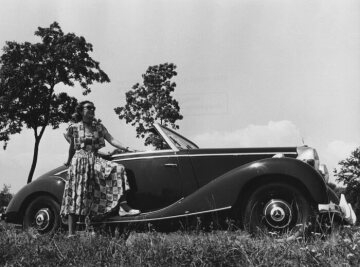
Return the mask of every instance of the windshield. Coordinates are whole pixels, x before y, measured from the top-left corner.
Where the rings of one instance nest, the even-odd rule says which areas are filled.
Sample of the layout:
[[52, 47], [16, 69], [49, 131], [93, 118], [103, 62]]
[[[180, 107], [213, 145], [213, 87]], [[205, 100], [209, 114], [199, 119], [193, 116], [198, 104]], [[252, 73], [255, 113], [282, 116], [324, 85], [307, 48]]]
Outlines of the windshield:
[[171, 142], [173, 144], [169, 144], [173, 149], [174, 145], [177, 149], [177, 150], [196, 149], [198, 148], [198, 146], [189, 140], [185, 138], [171, 130], [163, 126], [157, 125], [160, 126], [161, 130], [166, 137], [164, 138], [167, 142]]

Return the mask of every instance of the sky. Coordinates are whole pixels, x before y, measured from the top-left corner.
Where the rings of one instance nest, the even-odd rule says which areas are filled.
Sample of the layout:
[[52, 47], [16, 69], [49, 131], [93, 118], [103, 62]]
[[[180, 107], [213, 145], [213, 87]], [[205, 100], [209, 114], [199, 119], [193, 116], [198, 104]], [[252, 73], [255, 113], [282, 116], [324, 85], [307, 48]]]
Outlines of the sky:
[[[360, 1], [354, 0], [183, 0], [75, 0], [54, 0], [10, 1], [0, 0], [0, 48], [4, 47], [6, 41], [29, 42], [35, 43], [41, 41], [34, 34], [38, 27], [47, 27], [56, 20], [65, 33], [72, 32], [92, 43], [94, 50], [91, 56], [100, 63], [100, 67], [109, 75], [111, 82], [106, 84], [94, 84], [89, 96], [82, 96], [80, 86], [70, 88], [58, 84], [56, 92], [64, 91], [81, 100], [92, 100], [97, 107], [96, 116], [101, 119], [111, 134], [125, 145], [137, 150], [149, 150], [135, 135], [135, 128], [118, 119], [113, 108], [125, 105], [125, 94], [134, 84], [143, 82], [141, 76], [149, 66], [169, 62], [176, 64], [178, 74], [174, 79], [177, 85], [173, 97], [178, 100], [184, 119], [179, 122], [179, 132], [202, 147], [226, 147], [299, 146], [305, 144], [315, 148], [319, 154], [321, 162], [326, 164], [331, 174], [339, 161], [348, 157], [360, 144]], [[26, 182], [32, 159], [34, 139], [32, 131], [24, 129], [21, 134], [12, 136], [6, 150], [0, 150], [0, 185], [11, 185], [11, 192], [16, 193]], [[57, 129], [47, 128], [40, 144], [39, 158], [34, 178], [66, 161], [68, 146], [63, 136], [66, 124]], [[112, 150], [108, 143], [106, 152]]]

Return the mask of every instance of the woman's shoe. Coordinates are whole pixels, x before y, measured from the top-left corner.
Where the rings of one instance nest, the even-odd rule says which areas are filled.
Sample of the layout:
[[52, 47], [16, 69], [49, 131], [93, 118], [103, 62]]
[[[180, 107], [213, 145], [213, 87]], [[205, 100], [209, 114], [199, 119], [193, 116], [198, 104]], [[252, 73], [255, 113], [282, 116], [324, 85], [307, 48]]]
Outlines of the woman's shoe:
[[119, 216], [133, 216], [137, 215], [141, 213], [140, 210], [137, 210], [130, 207], [127, 203], [128, 202], [122, 202], [121, 204], [120, 202], [119, 212]]

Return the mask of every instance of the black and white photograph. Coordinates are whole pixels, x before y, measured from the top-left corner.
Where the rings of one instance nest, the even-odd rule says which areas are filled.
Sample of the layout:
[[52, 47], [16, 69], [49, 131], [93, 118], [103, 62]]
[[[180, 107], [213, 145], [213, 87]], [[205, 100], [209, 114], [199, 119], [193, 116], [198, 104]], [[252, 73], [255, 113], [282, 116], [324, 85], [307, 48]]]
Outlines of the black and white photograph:
[[347, 266], [360, 266], [360, 2], [356, 0], [107, 0], [0, 1], [0, 266], [7, 266]]

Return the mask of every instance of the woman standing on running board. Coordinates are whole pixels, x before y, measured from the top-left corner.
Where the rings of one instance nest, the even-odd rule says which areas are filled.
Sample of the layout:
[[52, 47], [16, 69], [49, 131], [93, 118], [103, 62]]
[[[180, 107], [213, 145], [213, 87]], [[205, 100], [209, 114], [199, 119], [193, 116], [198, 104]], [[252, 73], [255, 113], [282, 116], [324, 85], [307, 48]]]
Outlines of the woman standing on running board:
[[78, 216], [95, 216], [104, 214], [110, 212], [119, 204], [119, 216], [139, 215], [140, 211], [132, 208], [127, 204], [126, 197], [126, 192], [130, 189], [124, 166], [120, 164], [105, 160], [98, 155], [98, 150], [105, 146], [105, 140], [115, 147], [125, 151], [130, 151], [119, 142], [115, 139], [99, 121], [95, 119], [95, 107], [93, 103], [89, 101], [83, 101], [79, 103], [73, 116], [74, 123], [70, 125], [65, 134], [65, 138], [70, 144], [68, 160], [65, 164], [68, 168], [68, 180], [66, 181], [61, 210], [61, 216], [68, 217], [69, 233], [69, 237], [75, 235], [75, 221]]

